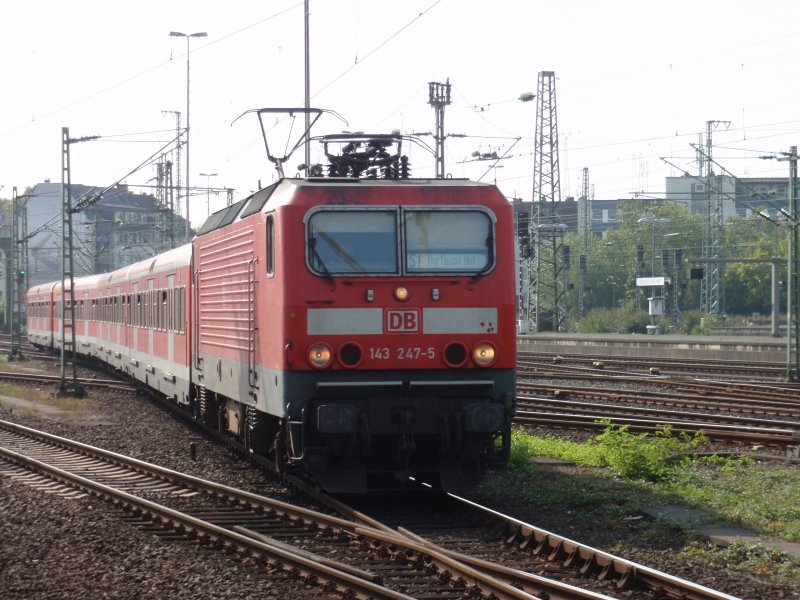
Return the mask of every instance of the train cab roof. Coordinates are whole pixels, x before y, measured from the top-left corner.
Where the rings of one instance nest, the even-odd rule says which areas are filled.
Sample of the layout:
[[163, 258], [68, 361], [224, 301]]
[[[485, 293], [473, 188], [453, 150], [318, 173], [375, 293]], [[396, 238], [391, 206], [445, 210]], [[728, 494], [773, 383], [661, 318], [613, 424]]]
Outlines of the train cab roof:
[[[283, 178], [282, 179], [227, 207], [212, 214], [198, 230], [197, 235], [203, 235], [255, 214], [289, 204], [313, 206], [328, 204], [344, 204], [355, 202], [370, 204], [393, 204], [400, 203], [436, 205], [461, 204], [476, 204], [491, 205], [495, 203], [509, 204], [494, 184], [479, 182], [467, 179], [399, 179], [395, 180], [339, 177]], [[383, 202], [374, 194], [379, 188]]]

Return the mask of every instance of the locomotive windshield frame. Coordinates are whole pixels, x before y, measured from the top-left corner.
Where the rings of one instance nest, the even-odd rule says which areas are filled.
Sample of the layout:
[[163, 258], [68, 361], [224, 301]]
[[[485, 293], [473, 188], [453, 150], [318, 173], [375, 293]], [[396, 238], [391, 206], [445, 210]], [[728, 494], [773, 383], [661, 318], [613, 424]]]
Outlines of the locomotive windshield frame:
[[496, 217], [492, 211], [480, 206], [404, 206], [387, 205], [371, 207], [318, 207], [311, 210], [304, 217], [306, 240], [306, 266], [314, 274], [325, 277], [338, 276], [476, 276], [490, 273], [495, 267], [495, 239]]

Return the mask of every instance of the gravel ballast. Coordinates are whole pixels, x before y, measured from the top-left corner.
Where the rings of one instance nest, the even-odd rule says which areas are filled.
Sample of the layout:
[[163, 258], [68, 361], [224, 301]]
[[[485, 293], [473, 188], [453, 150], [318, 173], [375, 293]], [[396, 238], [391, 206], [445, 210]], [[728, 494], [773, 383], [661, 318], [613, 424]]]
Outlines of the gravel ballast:
[[[125, 521], [123, 512], [92, 496], [70, 499], [54, 493], [44, 493], [10, 476], [0, 476], [0, 599], [121, 598], [166, 598], [177, 599], [218, 598], [324, 598], [329, 596], [283, 574], [276, 577], [270, 568], [241, 557], [226, 555], [195, 543], [164, 540]], [[253, 488], [262, 474], [225, 448], [201, 436], [198, 432], [178, 421], [170, 412], [132, 394], [111, 391], [104, 393], [93, 392], [87, 408], [44, 416], [44, 412], [0, 401], [0, 419], [12, 421], [232, 486]], [[800, 591], [731, 569], [679, 560], [672, 549], [663, 549], [624, 557], [739, 597], [758, 600], [800, 598]], [[522, 504], [491, 507], [552, 531], [612, 552], [614, 541], [583, 530], [573, 515], [547, 515], [547, 522], [539, 522]], [[197, 449], [197, 461], [192, 460], [188, 449], [193, 442]], [[125, 424], [115, 428], [114, 422]]]

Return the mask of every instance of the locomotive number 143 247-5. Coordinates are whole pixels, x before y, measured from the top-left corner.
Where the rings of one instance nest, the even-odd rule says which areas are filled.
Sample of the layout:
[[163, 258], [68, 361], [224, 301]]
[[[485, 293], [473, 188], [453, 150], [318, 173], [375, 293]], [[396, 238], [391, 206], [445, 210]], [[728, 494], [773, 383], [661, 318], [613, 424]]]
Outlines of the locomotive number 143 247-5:
[[379, 347], [369, 347], [369, 357], [374, 360], [387, 360], [391, 359], [402, 360], [426, 359], [431, 360], [435, 359], [436, 355], [435, 348], [431, 346], [427, 347], [398, 347], [393, 349], [385, 346]]

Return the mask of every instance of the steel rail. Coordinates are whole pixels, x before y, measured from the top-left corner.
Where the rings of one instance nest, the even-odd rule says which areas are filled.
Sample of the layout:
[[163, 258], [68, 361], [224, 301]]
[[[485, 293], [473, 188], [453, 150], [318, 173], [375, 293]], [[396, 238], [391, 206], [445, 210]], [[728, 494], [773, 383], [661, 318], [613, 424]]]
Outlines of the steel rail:
[[[650, 357], [632, 356], [610, 356], [599, 354], [586, 354], [560, 353], [556, 355], [558, 360], [577, 363], [601, 360], [607, 364], [632, 365], [645, 367], [650, 366], [656, 366], [675, 369], [685, 369], [691, 371], [702, 369], [710, 370], [719, 369], [723, 371], [744, 370], [757, 374], [766, 373], [771, 374], [776, 373], [781, 375], [786, 366], [776, 362], [765, 362], [755, 363], [751, 361], [746, 361], [726, 359], [685, 359], [655, 356]], [[538, 353], [526, 351], [519, 351], [517, 360], [533, 363], [552, 361], [555, 356], [551, 353]]]
[[[56, 383], [60, 380], [60, 376], [35, 373], [25, 373], [13, 371], [0, 371], [0, 380], [18, 381], [28, 383]], [[139, 390], [139, 387], [121, 382], [117, 380], [107, 379], [80, 378], [78, 381], [83, 386], [88, 386], [110, 388], [118, 389], [122, 391], [135, 392]]]
[[372, 598], [376, 596], [401, 600], [413, 600], [413, 597], [394, 591], [366, 580], [338, 570], [277, 546], [273, 546], [248, 536], [232, 531], [145, 499], [63, 470], [7, 449], [0, 446], [0, 456], [7, 461], [49, 476], [66, 484], [78, 487], [147, 514], [155, 521], [166, 525], [180, 532], [196, 531], [211, 544], [230, 544], [258, 555], [265, 555], [280, 563], [288, 564], [309, 578], [318, 578], [346, 591], [351, 590], [360, 598]]
[[603, 551], [559, 535], [498, 512], [448, 492], [448, 496], [506, 525], [510, 529], [509, 541], [516, 543], [520, 549], [533, 548], [535, 552], [564, 557], [565, 566], [579, 566], [581, 572], [587, 573], [593, 570], [609, 575], [614, 571], [621, 576], [619, 587], [631, 584], [635, 580], [639, 580], [658, 593], [683, 600], [740, 600], [732, 596], [669, 574], [615, 556]]
[[601, 369], [622, 375], [634, 373], [661, 373], [666, 372], [671, 375], [686, 374], [693, 374], [697, 376], [701, 374], [719, 376], [724, 375], [734, 379], [748, 381], [754, 378], [764, 382], [779, 381], [784, 373], [773, 370], [766, 370], [755, 367], [735, 366], [716, 367], [712, 364], [699, 363], [680, 365], [670, 364], [657, 360], [636, 363], [634, 358], [630, 362], [618, 361], [608, 358], [602, 357], [590, 360], [586, 358], [583, 362], [588, 364], [584, 366], [564, 364], [560, 361], [541, 362], [527, 361], [518, 358], [517, 366], [521, 369], [528, 369], [533, 371], [564, 372], [587, 372]]
[[[724, 406], [725, 410], [732, 410], [738, 412], [761, 412], [765, 414], [795, 414], [800, 416], [800, 401], [794, 396], [786, 395], [754, 398], [752, 389], [742, 389], [741, 395], [734, 395], [731, 390], [718, 390], [710, 386], [706, 386], [690, 391], [681, 385], [675, 385], [672, 392], [655, 392], [629, 391], [604, 387], [585, 387], [569, 384], [561, 385], [524, 381], [518, 381], [516, 390], [531, 393], [542, 393], [559, 397], [565, 395], [587, 398], [638, 403], [666, 405], [697, 408], [704, 407], [716, 408]], [[716, 393], [721, 395], [710, 395]]]
[[[329, 515], [195, 477], [112, 452], [12, 423], [0, 421], [0, 427], [33, 439], [41, 438], [56, 446], [99, 457], [112, 463], [165, 479], [177, 482], [184, 486], [218, 496], [226, 496], [240, 504], [248, 503], [253, 507], [263, 507], [297, 518], [314, 521], [367, 539], [401, 548], [405, 551], [423, 555], [441, 570], [456, 578], [471, 582], [477, 588], [501, 598], [528, 600], [534, 598], [530, 592], [518, 589], [495, 576], [503, 567], [486, 564], [484, 569], [477, 569], [448, 555], [426, 547], [359, 513], [353, 513], [372, 523], [366, 525]], [[235, 527], [231, 530], [208, 524], [215, 529], [211, 533], [204, 531], [212, 540], [223, 539], [220, 531], [230, 531], [280, 550], [281, 557], [287, 552], [367, 580], [376, 583], [374, 575], [288, 545], [242, 527]], [[558, 581], [537, 578], [534, 587], [537, 592], [556, 600], [608, 599], [609, 597], [580, 589]], [[181, 521], [184, 515], [194, 520], [206, 522], [145, 500], [147, 506], [142, 509], [162, 518], [176, 528], [189, 527], [189, 521]], [[83, 481], [92, 481], [50, 465], [46, 472], [56, 474], [55, 478], [65, 482], [64, 477], [73, 478], [85, 489]], [[112, 492], [118, 492], [127, 502], [129, 494], [97, 482], [93, 482], [108, 498]], [[0, 446], [0, 455], [8, 454], [24, 456]], [[23, 457], [30, 460], [32, 465], [46, 464], [29, 457]], [[163, 508], [166, 512], [160, 513], [149, 504]], [[181, 516], [173, 519], [173, 512]]]
[[662, 430], [666, 426], [670, 426], [673, 433], [683, 433], [692, 434], [700, 432], [713, 439], [722, 439], [752, 442], [757, 441], [767, 444], [784, 445], [798, 441], [797, 432], [790, 430], [749, 430], [734, 426], [707, 424], [649, 419], [633, 419], [627, 418], [617, 421], [603, 414], [589, 415], [580, 415], [564, 413], [526, 411], [515, 416], [515, 422], [537, 425], [555, 426], [588, 429], [604, 429], [607, 425], [601, 420], [608, 419], [618, 425], [627, 425], [631, 431], [639, 431], [654, 432]]
[[[619, 374], [593, 370], [586, 370], [577, 373], [572, 370], [564, 371], [527, 371], [523, 369], [517, 369], [518, 378], [529, 377], [550, 377], [557, 379], [588, 381], [606, 381], [610, 383], [631, 383], [637, 385], [643, 384], [680, 390], [691, 390], [701, 394], [707, 394], [713, 392], [727, 393], [738, 397], [748, 397], [754, 393], [766, 400], [786, 401], [792, 404], [800, 405], [800, 384], [793, 383], [765, 382], [758, 383], [742, 381], [719, 381], [708, 379], [691, 379], [660, 375], [656, 376], [646, 376], [644, 380], [641, 375]], [[524, 378], [519, 380], [525, 382]]]
[[649, 417], [667, 422], [681, 422], [688, 421], [703, 426], [733, 425], [758, 431], [800, 431], [800, 422], [777, 419], [770, 419], [703, 412], [690, 412], [682, 410], [668, 410], [627, 405], [607, 404], [555, 398], [539, 398], [523, 396], [517, 396], [517, 409], [528, 409], [541, 410], [551, 407], [555, 410], [565, 411], [570, 410], [578, 414], [601, 413], [607, 418], [627, 418], [631, 416]]

